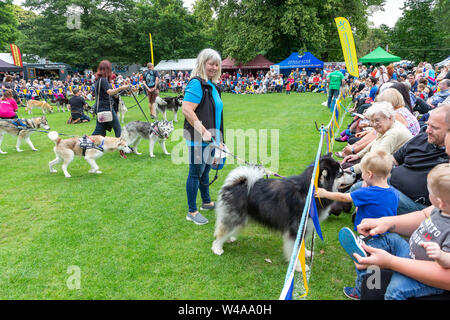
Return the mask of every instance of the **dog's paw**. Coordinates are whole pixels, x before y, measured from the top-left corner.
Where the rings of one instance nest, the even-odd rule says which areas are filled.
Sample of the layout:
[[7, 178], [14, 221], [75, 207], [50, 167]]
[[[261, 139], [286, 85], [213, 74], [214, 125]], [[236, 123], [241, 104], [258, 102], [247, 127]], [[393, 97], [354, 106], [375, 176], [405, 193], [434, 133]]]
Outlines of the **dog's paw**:
[[141, 155], [143, 154], [135, 151], [134, 153], [137, 155]]
[[223, 248], [219, 247], [214, 240], [211, 250], [212, 248], [213, 253], [217, 255], [222, 255], [224, 252]]
[[7, 154], [7, 152], [4, 152], [0, 150], [0, 154]]
[[19, 152], [23, 152], [24, 151], [20, 149], [16, 149], [18, 153]]
[[102, 171], [98, 170], [96, 170], [95, 173], [98, 174], [102, 174]]
[[50, 169], [50, 173], [57, 173], [57, 170], [55, 169]]
[[151, 159], [152, 158], [155, 158], [155, 155], [150, 154]]
[[69, 174], [65, 174], [66, 179], [67, 178], [71, 178], [71, 175]]
[[237, 241], [237, 238], [235, 237], [230, 237], [228, 241], [226, 242], [229, 243], [233, 243]]
[[33, 149], [31, 150], [33, 151], [39, 151], [39, 150], [35, 148]]
[[172, 154], [168, 152], [166, 153], [164, 154], [166, 155], [170, 155]]

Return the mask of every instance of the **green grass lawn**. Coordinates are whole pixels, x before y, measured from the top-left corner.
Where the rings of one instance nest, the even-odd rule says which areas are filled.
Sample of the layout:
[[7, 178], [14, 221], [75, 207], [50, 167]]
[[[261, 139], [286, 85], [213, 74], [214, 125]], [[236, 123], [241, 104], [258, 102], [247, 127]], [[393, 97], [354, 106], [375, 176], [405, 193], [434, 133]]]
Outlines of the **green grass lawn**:
[[[89, 164], [78, 156], [69, 167], [72, 178], [65, 178], [58, 164], [56, 174], [49, 173], [48, 162], [54, 159], [53, 144], [44, 133], [35, 133], [30, 137], [38, 151], [33, 153], [24, 141], [21, 154], [15, 151], [16, 136], [5, 136], [2, 147], [8, 154], [0, 156], [1, 193], [0, 206], [0, 299], [278, 299], [283, 286], [288, 264], [283, 258], [280, 234], [252, 224], [242, 231], [236, 243], [224, 245], [225, 253], [219, 257], [211, 252], [215, 221], [214, 212], [205, 213], [210, 223], [201, 227], [185, 220], [187, 205], [185, 186], [188, 170], [188, 164], [175, 164], [171, 157], [163, 154], [159, 144], [155, 145], [155, 158], [148, 157], [148, 142], [142, 141], [139, 148], [142, 155], [129, 155], [125, 161], [117, 152], [107, 153], [97, 161], [103, 174], [98, 175], [88, 174]], [[321, 103], [326, 100], [326, 95], [315, 93], [246, 96], [223, 94], [225, 129], [245, 130], [278, 129], [279, 141], [271, 141], [269, 132], [269, 146], [279, 145], [278, 173], [284, 176], [299, 174], [314, 160], [320, 136], [313, 122], [328, 124], [330, 113]], [[350, 214], [343, 214], [338, 217], [332, 216], [322, 224], [324, 242], [316, 237], [314, 261], [309, 282], [310, 292], [307, 299], [343, 299], [342, 286], [353, 284], [354, 274], [352, 263], [338, 243], [337, 232], [342, 227], [351, 225]], [[56, 112], [47, 116], [52, 130], [72, 135], [92, 134], [96, 122], [73, 125], [65, 124], [69, 114]], [[219, 189], [229, 171], [237, 166], [231, 162], [220, 172], [218, 181], [211, 186], [212, 199], [216, 200]], [[174, 136], [166, 144], [170, 153], [174, 149], [179, 153], [185, 151], [183, 139]], [[72, 279], [71, 266], [75, 266], [80, 272], [80, 289], [70, 289], [66, 283]], [[138, 107], [134, 107], [126, 115], [126, 121], [145, 120]], [[182, 129], [184, 118], [180, 109], [175, 129]], [[125, 101], [128, 107], [134, 105], [134, 100], [126, 96]], [[34, 108], [32, 116], [41, 116], [41, 111]], [[144, 99], [143, 108], [148, 113], [148, 102]], [[21, 107], [18, 116], [27, 117]], [[242, 157], [250, 155], [248, 149]], [[169, 121], [174, 116], [168, 112]]]

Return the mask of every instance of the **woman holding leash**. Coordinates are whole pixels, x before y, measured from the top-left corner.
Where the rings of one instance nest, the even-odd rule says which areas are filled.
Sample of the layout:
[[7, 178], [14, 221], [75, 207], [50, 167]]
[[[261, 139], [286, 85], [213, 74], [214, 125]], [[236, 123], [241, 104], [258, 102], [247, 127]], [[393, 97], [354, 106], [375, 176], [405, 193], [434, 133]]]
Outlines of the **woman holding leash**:
[[198, 212], [196, 202], [198, 191], [200, 189], [202, 201], [201, 210], [210, 210], [215, 209], [215, 203], [211, 201], [209, 190], [209, 172], [211, 168], [211, 159], [213, 158], [215, 149], [211, 143], [211, 141], [223, 142], [223, 104], [217, 84], [221, 74], [221, 58], [218, 52], [212, 49], [204, 49], [199, 54], [197, 58], [195, 67], [191, 74], [191, 78], [185, 89], [185, 94], [182, 106], [182, 111], [185, 117], [184, 128], [184, 134], [189, 150], [189, 172], [186, 184], [186, 190], [189, 210], [186, 219], [200, 225], [208, 223], [208, 220]]
[[95, 78], [95, 85], [94, 83], [96, 98], [96, 102], [95, 111], [97, 115], [96, 127], [92, 135], [99, 135], [106, 136], [106, 130], [111, 131], [113, 128], [116, 137], [121, 137], [121, 128], [119, 120], [113, 105], [112, 97], [122, 91], [128, 89], [128, 85], [123, 86], [113, 89], [111, 85], [112, 75], [112, 67], [110, 62], [106, 60], [102, 60], [99, 65]]

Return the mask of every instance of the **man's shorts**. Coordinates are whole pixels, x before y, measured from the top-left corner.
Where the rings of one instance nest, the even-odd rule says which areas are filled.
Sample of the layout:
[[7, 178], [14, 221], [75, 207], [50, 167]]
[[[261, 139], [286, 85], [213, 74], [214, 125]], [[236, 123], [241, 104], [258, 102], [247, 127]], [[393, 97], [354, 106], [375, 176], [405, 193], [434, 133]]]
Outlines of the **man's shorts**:
[[159, 94], [159, 90], [157, 89], [153, 90], [155, 91], [147, 91], [149, 103], [151, 104], [155, 103], [156, 98]]

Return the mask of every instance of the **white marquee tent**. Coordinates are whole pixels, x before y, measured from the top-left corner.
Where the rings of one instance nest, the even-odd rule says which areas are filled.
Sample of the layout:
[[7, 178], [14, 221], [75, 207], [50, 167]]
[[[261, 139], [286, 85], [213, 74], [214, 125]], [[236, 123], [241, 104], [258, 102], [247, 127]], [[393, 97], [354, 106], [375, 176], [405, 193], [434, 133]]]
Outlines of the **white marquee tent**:
[[155, 66], [155, 70], [160, 71], [192, 71], [195, 66], [196, 59], [192, 59], [188, 59], [168, 60], [162, 60]]

